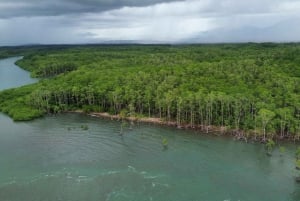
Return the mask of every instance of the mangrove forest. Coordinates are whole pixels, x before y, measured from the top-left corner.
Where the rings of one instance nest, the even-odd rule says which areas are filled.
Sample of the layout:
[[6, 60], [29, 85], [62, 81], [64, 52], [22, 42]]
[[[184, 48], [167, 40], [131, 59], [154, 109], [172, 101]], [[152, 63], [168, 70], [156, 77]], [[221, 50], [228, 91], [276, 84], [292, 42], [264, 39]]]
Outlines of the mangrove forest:
[[107, 113], [124, 117], [150, 118], [159, 118], [167, 123], [171, 122], [178, 127], [197, 128], [208, 132], [217, 128], [222, 132], [231, 132], [243, 138], [250, 138], [264, 141], [273, 138], [300, 140], [300, 44], [295, 43], [285, 44], [262, 43], [262, 44], [249, 43], [245, 44], [168, 45], [75, 45], [12, 47], [1, 47], [0, 52], [0, 58], [15, 56], [25, 56], [17, 62], [18, 66], [31, 72], [31, 76], [40, 79], [38, 83], [12, 89], [5, 90], [0, 92], [0, 111], [5, 113], [17, 121], [29, 120], [49, 114], [73, 111]]

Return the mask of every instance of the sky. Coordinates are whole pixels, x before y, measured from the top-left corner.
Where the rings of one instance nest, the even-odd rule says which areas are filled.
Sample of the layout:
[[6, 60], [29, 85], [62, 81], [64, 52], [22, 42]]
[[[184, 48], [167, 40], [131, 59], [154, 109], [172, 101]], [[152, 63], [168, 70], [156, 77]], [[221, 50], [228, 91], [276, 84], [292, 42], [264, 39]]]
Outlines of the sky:
[[245, 42], [291, 42], [300, 41], [300, 0], [184, 0], [180, 1], [172, 0], [0, 0], [0, 46], [9, 45], [42, 44], [66, 44], [99, 43], [133, 42], [144, 43], [200, 43]]

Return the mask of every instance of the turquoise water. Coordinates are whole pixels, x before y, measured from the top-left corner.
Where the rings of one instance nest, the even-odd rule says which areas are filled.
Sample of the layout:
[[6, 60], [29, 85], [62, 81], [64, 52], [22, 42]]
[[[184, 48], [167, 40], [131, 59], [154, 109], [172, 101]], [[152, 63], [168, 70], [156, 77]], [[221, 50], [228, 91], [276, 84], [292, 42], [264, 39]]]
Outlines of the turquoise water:
[[[96, 118], [78, 114], [67, 114], [47, 117], [29, 122], [14, 122], [5, 115], [0, 114], [0, 201], [125, 201], [289, 201], [300, 201], [300, 185], [296, 183], [294, 179], [297, 174], [294, 164], [295, 145], [286, 145], [287, 151], [281, 156], [278, 150], [275, 150], [272, 157], [267, 156], [263, 145], [239, 142], [229, 138], [209, 136], [198, 132], [181, 130], [145, 124], [135, 124], [132, 128], [126, 127], [123, 135], [120, 135], [121, 122]], [[162, 141], [165, 137], [169, 143], [166, 150], [162, 145]], [[88, 126], [89, 130], [83, 130], [81, 126]]]
[[[264, 147], [258, 144], [246, 144], [225, 138], [208, 136], [190, 131], [183, 131], [144, 124], [136, 125], [132, 129], [126, 129], [124, 134], [120, 135], [120, 122], [94, 118], [75, 114], [58, 115], [25, 123], [15, 123], [1, 114], [0, 119], [1, 132], [0, 138], [0, 200], [20, 200], [24, 201], [41, 200], [158, 200], [212, 200], [253, 201], [251, 200], [269, 201], [300, 200], [300, 187], [293, 181], [296, 174], [293, 161], [293, 147], [289, 146], [283, 157], [276, 150], [271, 158], [266, 156]], [[164, 149], [162, 145], [162, 138], [168, 138], [168, 149]], [[80, 125], [86, 125], [90, 128], [83, 131]]]

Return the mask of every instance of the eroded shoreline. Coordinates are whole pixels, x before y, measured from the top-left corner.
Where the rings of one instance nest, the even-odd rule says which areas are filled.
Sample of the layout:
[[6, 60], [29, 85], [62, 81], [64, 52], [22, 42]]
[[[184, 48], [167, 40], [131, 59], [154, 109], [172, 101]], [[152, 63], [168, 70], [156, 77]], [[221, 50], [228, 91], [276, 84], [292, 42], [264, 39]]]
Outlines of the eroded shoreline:
[[[240, 130], [239, 131], [225, 127], [212, 126], [198, 125], [191, 126], [190, 124], [184, 123], [183, 123], [179, 126], [178, 126], [176, 121], [166, 121], [160, 118], [150, 117], [122, 117], [119, 115], [112, 115], [106, 112], [93, 112], [87, 113], [81, 110], [78, 110], [74, 111], [69, 111], [69, 113], [73, 113], [84, 114], [93, 117], [100, 118], [104, 118], [114, 120], [119, 120], [117, 121], [123, 120], [135, 122], [147, 123], [155, 125], [159, 125], [177, 128], [178, 129], [193, 130], [198, 131], [202, 133], [218, 136], [229, 136], [233, 137], [238, 140], [242, 140], [248, 142], [248, 137], [246, 136], [244, 131]], [[257, 141], [259, 140], [254, 140]]]
[[269, 138], [263, 139], [261, 135], [260, 136], [258, 132], [256, 135], [252, 131], [246, 132], [243, 130], [238, 130], [226, 127], [216, 126], [211, 125], [209, 126], [203, 125], [199, 125], [195, 124], [194, 127], [187, 123], [182, 123], [179, 127], [176, 121], [166, 121], [160, 118], [150, 117], [122, 117], [119, 115], [113, 115], [106, 112], [90, 112], [88, 113], [81, 110], [77, 110], [75, 111], [68, 111], [68, 113], [73, 113], [84, 114], [93, 117], [100, 118], [104, 118], [118, 121], [123, 120], [135, 122], [148, 123], [150, 124], [171, 127], [178, 129], [189, 130], [199, 131], [200, 133], [205, 134], [216, 136], [225, 136], [232, 137], [236, 140], [245, 141], [246, 143], [250, 142], [254, 142], [265, 143], [269, 139], [273, 139], [277, 142], [293, 142], [295, 143], [300, 141], [292, 136], [290, 137], [280, 138], [273, 134]]

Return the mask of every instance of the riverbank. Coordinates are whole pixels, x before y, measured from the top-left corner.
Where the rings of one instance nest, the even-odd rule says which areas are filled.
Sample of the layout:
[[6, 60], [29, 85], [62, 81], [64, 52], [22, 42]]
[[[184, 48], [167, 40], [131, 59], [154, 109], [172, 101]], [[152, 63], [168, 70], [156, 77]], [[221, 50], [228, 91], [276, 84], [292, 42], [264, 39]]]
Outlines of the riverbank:
[[81, 110], [77, 110], [75, 111], [69, 111], [69, 113], [74, 113], [85, 114], [92, 117], [101, 118], [105, 118], [113, 120], [118, 120], [116, 121], [124, 120], [132, 122], [150, 123], [151, 124], [172, 127], [179, 129], [188, 130], [193, 130], [197, 131], [211, 135], [218, 136], [225, 136], [232, 137], [236, 140], [245, 141], [247, 144], [249, 141], [256, 142], [265, 143], [268, 139], [272, 139], [278, 142], [298, 142], [300, 139], [292, 136], [281, 138], [274, 134], [269, 134], [265, 140], [262, 135], [258, 129], [256, 132], [252, 131], [247, 131], [234, 129], [226, 127], [227, 126], [201, 125], [196, 124], [192, 126], [186, 122], [179, 125], [178, 126], [176, 121], [167, 121], [163, 119], [154, 117], [122, 117], [119, 115], [113, 115], [106, 112], [93, 112], [87, 113]]
[[93, 112], [87, 113], [81, 110], [78, 110], [74, 111], [69, 111], [70, 113], [74, 113], [85, 114], [92, 117], [103, 118], [120, 121], [120, 120], [124, 120], [134, 122], [148, 123], [156, 125], [160, 125], [164, 126], [173, 127], [178, 129], [193, 130], [200, 131], [203, 133], [219, 136], [221, 135], [224, 136], [231, 136], [238, 140], [243, 140], [247, 142], [248, 142], [248, 138], [245, 132], [241, 130], [237, 131], [236, 129], [231, 129], [227, 127], [223, 126], [217, 126], [209, 125], [211, 126], [201, 125], [197, 125], [191, 126], [190, 124], [184, 123], [183, 123], [179, 125], [178, 126], [176, 121], [167, 121], [163, 119], [154, 117], [122, 117], [119, 115], [113, 115], [106, 112]]

